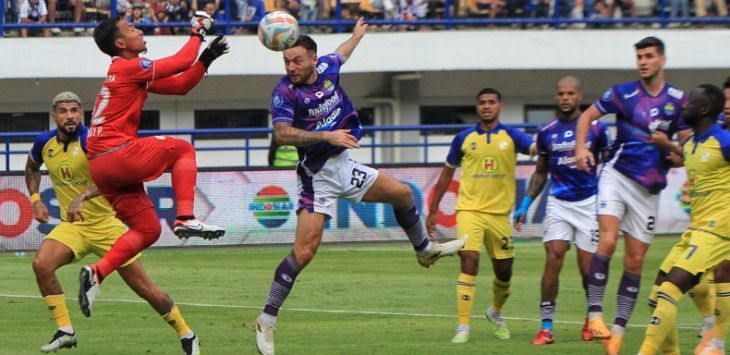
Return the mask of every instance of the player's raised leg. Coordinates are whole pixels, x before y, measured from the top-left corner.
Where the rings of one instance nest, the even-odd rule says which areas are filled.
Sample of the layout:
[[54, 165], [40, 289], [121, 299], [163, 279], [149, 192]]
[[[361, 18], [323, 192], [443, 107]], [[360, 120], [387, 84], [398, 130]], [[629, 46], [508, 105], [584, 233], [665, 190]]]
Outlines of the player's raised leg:
[[49, 343], [42, 346], [41, 351], [46, 352], [55, 351], [62, 348], [69, 348], [77, 346], [77, 340], [65, 300], [62, 288], [55, 274], [57, 269], [73, 261], [74, 255], [71, 249], [57, 240], [49, 239], [44, 239], [33, 262], [33, 268], [41, 295], [57, 326], [57, 330]]
[[370, 202], [379, 202], [388, 203], [392, 205], [396, 220], [403, 229], [416, 252], [418, 262], [421, 266], [428, 267], [444, 256], [452, 256], [462, 249], [465, 241], [463, 238], [439, 244], [430, 242], [427, 237], [412, 195], [411, 188], [381, 171], [373, 184], [363, 197], [361, 201]]
[[306, 208], [301, 208], [297, 215], [297, 226], [294, 246], [291, 253], [284, 258], [274, 272], [274, 278], [263, 311], [255, 321], [254, 327], [257, 348], [261, 354], [270, 355], [275, 353], [274, 338], [275, 327], [279, 311], [292, 289], [298, 275], [314, 256], [320, 244], [323, 232], [326, 215], [321, 213], [311, 212]]
[[139, 296], [147, 301], [160, 315], [164, 321], [174, 329], [180, 340], [184, 355], [197, 355], [200, 353], [199, 346], [199, 340], [195, 333], [190, 329], [177, 306], [166, 292], [155, 285], [150, 279], [142, 266], [141, 261], [136, 260], [129, 265], [122, 267], [118, 270], [119, 274], [128, 286]]

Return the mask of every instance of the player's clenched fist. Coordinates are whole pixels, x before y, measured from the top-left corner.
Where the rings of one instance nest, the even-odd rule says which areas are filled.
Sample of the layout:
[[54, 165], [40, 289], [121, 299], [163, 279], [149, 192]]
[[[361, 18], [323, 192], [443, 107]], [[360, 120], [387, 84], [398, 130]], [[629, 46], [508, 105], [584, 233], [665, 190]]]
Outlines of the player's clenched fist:
[[211, 30], [214, 20], [208, 14], [203, 11], [196, 11], [191, 19], [192, 34], [200, 36], [202, 39]]
[[215, 38], [201, 54], [199, 60], [208, 68], [213, 61], [220, 56], [229, 52], [229, 46], [225, 37], [222, 35]]
[[585, 148], [580, 149], [576, 147], [575, 156], [577, 169], [582, 171], [589, 172], [591, 171], [591, 167], [595, 166], [595, 158], [589, 150]]

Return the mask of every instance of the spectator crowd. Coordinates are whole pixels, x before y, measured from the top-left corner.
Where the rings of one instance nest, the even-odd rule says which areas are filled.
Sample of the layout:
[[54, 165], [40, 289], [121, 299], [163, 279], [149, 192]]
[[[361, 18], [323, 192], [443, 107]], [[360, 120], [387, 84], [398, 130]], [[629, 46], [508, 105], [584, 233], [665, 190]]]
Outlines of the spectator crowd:
[[[362, 16], [368, 19], [398, 21], [398, 26], [373, 26], [383, 30], [426, 30], [440, 27], [409, 25], [409, 21], [423, 19], [465, 18], [488, 19], [551, 19], [556, 17], [575, 20], [588, 19], [613, 19], [642, 17], [667, 17], [671, 20], [670, 27], [684, 26], [681, 20], [711, 16], [727, 17], [728, 13], [726, 0], [449, 0], [348, 0], [341, 0], [342, 19], [353, 19]], [[255, 34], [255, 23], [268, 12], [281, 10], [289, 12], [304, 23], [315, 21], [336, 19], [337, 0], [116, 0], [117, 13], [126, 17], [129, 21], [138, 25], [148, 35], [168, 35], [185, 34], [188, 29], [159, 24], [170, 22], [187, 22], [195, 11], [203, 10], [222, 24], [227, 17], [224, 11], [229, 10], [231, 21], [249, 22], [244, 26], [233, 26], [232, 34]], [[78, 23], [95, 22], [111, 16], [111, 0], [5, 0], [5, 21], [31, 24]], [[35, 35], [82, 35], [88, 28], [50, 25], [46, 28], [32, 27], [22, 29], [16, 34], [23, 37]], [[570, 28], [607, 28], [621, 26], [613, 23], [595, 23], [570, 22]], [[332, 31], [332, 26], [302, 26], [303, 33]], [[225, 30], [220, 26], [214, 30], [220, 34]]]

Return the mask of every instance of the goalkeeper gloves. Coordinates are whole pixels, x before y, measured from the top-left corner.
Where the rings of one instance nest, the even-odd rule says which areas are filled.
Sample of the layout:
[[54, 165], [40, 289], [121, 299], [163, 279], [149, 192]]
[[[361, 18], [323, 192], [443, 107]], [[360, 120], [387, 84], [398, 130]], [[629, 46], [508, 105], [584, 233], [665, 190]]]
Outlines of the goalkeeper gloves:
[[222, 35], [215, 38], [201, 54], [199, 57], [199, 60], [207, 69], [214, 60], [229, 51], [229, 46], [227, 42], [225, 37]]
[[211, 31], [212, 25], [214, 21], [208, 14], [203, 11], [196, 11], [191, 19], [191, 23], [192, 29], [191, 34], [199, 36], [202, 39], [204, 39], [205, 35]]

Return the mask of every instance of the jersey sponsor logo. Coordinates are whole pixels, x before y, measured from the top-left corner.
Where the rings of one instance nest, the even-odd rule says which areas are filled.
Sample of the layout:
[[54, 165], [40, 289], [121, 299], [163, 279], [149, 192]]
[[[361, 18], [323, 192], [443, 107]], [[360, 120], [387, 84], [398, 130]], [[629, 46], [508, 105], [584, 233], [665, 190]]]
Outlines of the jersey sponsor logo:
[[[334, 92], [334, 94], [323, 102], [319, 104], [316, 108], [312, 108], [308, 109], [308, 113], [310, 117], [314, 117], [322, 114], [330, 110], [334, 106], [340, 103], [340, 98], [337, 92]], [[320, 91], [315, 94], [320, 99], [323, 95]]]
[[280, 107], [283, 104], [284, 100], [282, 96], [279, 94], [277, 93], [273, 95], [272, 100], [272, 106], [276, 108]]
[[470, 148], [473, 152], [474, 151], [477, 149], [477, 143], [475, 142], [471, 142], [470, 144]]
[[54, 151], [51, 147], [51, 149], [48, 149], [47, 154], [48, 158], [51, 158], [53, 155]]
[[612, 89], [609, 89], [602, 95], [601, 100], [606, 102], [611, 100], [612, 96]]
[[318, 74], [322, 74], [323, 72], [329, 68], [329, 64], [324, 62], [323, 62], [319, 64], [318, 64], [316, 68]]
[[681, 90], [674, 88], [670, 87], [667, 91], [667, 93], [668, 95], [677, 99], [681, 99], [684, 95], [684, 92]]
[[72, 180], [73, 178], [73, 173], [71, 169], [68, 165], [62, 165], [57, 168], [57, 173], [60, 178], [64, 180]]
[[147, 58], [142, 58], [140, 61], [140, 67], [144, 70], [148, 70], [152, 67], [153, 61]]
[[671, 125], [671, 121], [669, 120], [656, 119], [649, 123], [649, 129], [652, 133], [653, 132], [658, 130], [668, 132]]
[[558, 159], [557, 164], [558, 165], [574, 165], [576, 161], [576, 158], [573, 156], [562, 156]]
[[623, 95], [623, 99], [626, 100], [631, 98], [637, 95], [639, 92], [638, 88], [631, 93], [625, 94]]
[[487, 172], [489, 173], [494, 172], [497, 168], [497, 161], [494, 157], [490, 156], [489, 156], [482, 158], [482, 169]]
[[338, 119], [342, 111], [342, 109], [338, 107], [338, 108], [331, 113], [328, 117], [322, 120], [318, 121], [315, 130], [319, 130], [326, 127], [327, 128]]

